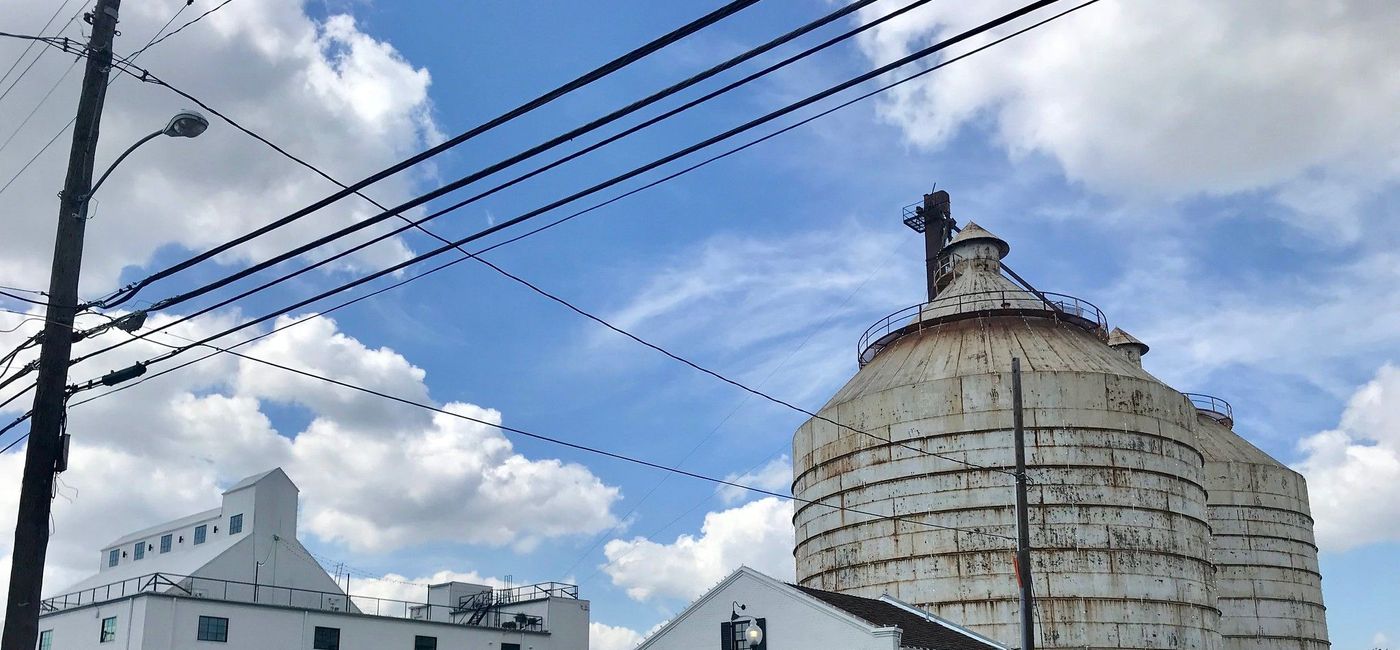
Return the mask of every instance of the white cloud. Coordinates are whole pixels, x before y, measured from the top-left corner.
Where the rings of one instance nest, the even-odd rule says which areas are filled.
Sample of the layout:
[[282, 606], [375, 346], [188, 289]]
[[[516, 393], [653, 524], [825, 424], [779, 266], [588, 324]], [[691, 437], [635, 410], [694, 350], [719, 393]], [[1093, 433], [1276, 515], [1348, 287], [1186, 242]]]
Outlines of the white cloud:
[[1388, 363], [1379, 369], [1374, 378], [1352, 396], [1337, 428], [1306, 437], [1299, 444], [1307, 457], [1295, 467], [1307, 477], [1318, 545], [1323, 551], [1341, 551], [1376, 542], [1400, 540], [1400, 499], [1395, 499], [1393, 486], [1400, 484], [1400, 368]]
[[[301, 2], [248, 0], [230, 4], [143, 54], [136, 63], [347, 183], [403, 158], [441, 137], [431, 117], [430, 73], [407, 62], [393, 47], [362, 32], [350, 16], [336, 15], [319, 24], [304, 13]], [[243, 233], [321, 198], [338, 188], [210, 115], [210, 130], [195, 140], [158, 138], [128, 158], [96, 195], [96, 215], [88, 224], [82, 290], [90, 296], [113, 288], [123, 267], [144, 264], [162, 247], [205, 248]], [[65, 169], [70, 137], [62, 137], [3, 194], [9, 221], [7, 236], [0, 241], [0, 283], [38, 288], [46, 283], [57, 205], [54, 196]], [[123, 148], [157, 127], [189, 102], [161, 88], [115, 74], [105, 104], [97, 162], [99, 173]], [[0, 184], [4, 183], [72, 117], [81, 76], [80, 66], [0, 155]], [[354, 196], [279, 232], [232, 251], [223, 261], [229, 263], [263, 258], [378, 211]], [[32, 109], [72, 58], [51, 52], [45, 55], [0, 107], [0, 140]], [[118, 52], [134, 52], [169, 18], [174, 5], [134, 3], [123, 6]], [[388, 205], [405, 200], [432, 169], [427, 167], [377, 183], [368, 193]], [[404, 259], [410, 251], [396, 238], [348, 258], [356, 265], [378, 267]], [[41, 2], [21, 2], [7, 8], [6, 21], [17, 29], [38, 29], [52, 8]], [[25, 43], [10, 38], [0, 43], [0, 60], [16, 58]], [[77, 38], [81, 20], [66, 34]]]
[[417, 603], [427, 603], [427, 586], [449, 582], [463, 582], [489, 586], [495, 588], [505, 588], [505, 582], [495, 577], [483, 576], [475, 571], [463, 573], [446, 570], [441, 570], [429, 575], [411, 578], [395, 573], [389, 573], [379, 577], [359, 577], [353, 578], [351, 593], [357, 597], [368, 597]]
[[1373, 635], [1371, 642], [1371, 646], [1374, 648], [1388, 648], [1389, 640], [1388, 636], [1382, 632], [1378, 632]]
[[[730, 482], [771, 491], [786, 493], [790, 490], [793, 475], [791, 460], [787, 454], [783, 454], [780, 458], [772, 460], [757, 470], [740, 474], [726, 475], [725, 480]], [[733, 504], [746, 499], [755, 494], [751, 491], [727, 485], [721, 487], [718, 493], [725, 504]]]
[[735, 508], [706, 514], [699, 537], [687, 534], [678, 537], [671, 543], [660, 543], [640, 537], [629, 540], [613, 539], [605, 545], [604, 552], [609, 562], [603, 569], [610, 577], [614, 585], [624, 587], [631, 598], [641, 601], [660, 598], [692, 599], [741, 565], [746, 565], [780, 579], [791, 580], [796, 572], [791, 553], [793, 541], [792, 501], [767, 497]]
[[629, 628], [618, 626], [612, 626], [598, 622], [591, 622], [589, 628], [589, 649], [594, 650], [633, 650], [646, 638], [640, 633]]
[[[57, 589], [92, 571], [98, 544], [133, 529], [218, 505], [219, 486], [268, 467], [283, 466], [301, 489], [303, 528], [323, 539], [341, 541], [355, 551], [377, 552], [432, 542], [530, 546], [547, 539], [599, 532], [616, 522], [610, 509], [620, 493], [580, 465], [522, 456], [497, 428], [442, 415], [383, 418], [375, 415], [386, 409], [378, 398], [344, 389], [350, 398], [267, 373], [259, 364], [223, 355], [133, 387], [114, 398], [71, 407], [68, 430], [73, 434], [72, 455], [54, 511], [55, 534], [49, 550], [48, 588]], [[247, 354], [314, 372], [336, 376], [430, 402], [422, 371], [391, 350], [370, 348], [339, 332], [333, 319], [315, 319], [246, 347]], [[23, 456], [23, 445], [0, 457], [0, 557], [8, 556]], [[277, 431], [260, 407], [269, 398], [305, 405], [314, 418], [304, 431]], [[78, 366], [74, 376], [84, 378], [166, 349], [143, 341]], [[179, 332], [191, 337], [222, 329], [236, 314], [197, 320]], [[489, 422], [500, 422], [500, 412], [452, 401], [441, 408]], [[34, 329], [33, 323], [0, 337], [0, 348], [9, 349]], [[114, 332], [76, 345], [80, 354], [127, 335]], [[20, 399], [5, 412], [8, 418], [23, 410]], [[149, 323], [157, 327], [174, 317], [158, 316]], [[5, 315], [0, 330], [20, 316]]]
[[[1400, 125], [1388, 109], [1400, 100], [1400, 78], [1391, 73], [1396, 6], [1383, 2], [1318, 3], [1303, 1], [1100, 3], [886, 94], [879, 112], [917, 147], [939, 147], [971, 123], [990, 124], [1011, 155], [1044, 155], [1058, 162], [1068, 177], [1102, 193], [1124, 197], [1183, 197], [1267, 189], [1299, 224], [1328, 223], [1350, 239], [1359, 235], [1360, 204], [1400, 180]], [[1010, 10], [1014, 2], [930, 4], [869, 32], [860, 41], [868, 59], [881, 64]], [[953, 54], [969, 50], [999, 35], [966, 41]], [[878, 4], [863, 11], [867, 20], [890, 9]]]

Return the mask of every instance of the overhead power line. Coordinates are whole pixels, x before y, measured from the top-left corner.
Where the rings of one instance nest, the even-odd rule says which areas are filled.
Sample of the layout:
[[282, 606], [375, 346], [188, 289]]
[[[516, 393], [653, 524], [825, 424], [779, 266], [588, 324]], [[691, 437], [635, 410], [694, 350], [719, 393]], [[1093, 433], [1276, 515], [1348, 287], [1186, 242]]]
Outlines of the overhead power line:
[[[210, 340], [271, 319], [279, 315], [403, 269], [494, 233], [535, 218], [562, 206], [601, 191], [779, 118], [864, 82], [934, 54], [950, 46], [1016, 19], [1060, 0], [1039, 0], [1026, 6], [890, 63], [836, 85], [634, 169], [508, 220], [499, 223], [387, 268], [362, 277], [214, 335]], [[204, 308], [154, 330], [158, 331], [223, 306], [282, 281], [277, 279]], [[74, 359], [75, 364], [131, 342], [123, 341], [114, 345]], [[414, 222], [420, 223], [432, 217], [460, 207], [463, 201]], [[668, 180], [699, 166], [697, 165], [661, 180]], [[409, 209], [415, 205], [412, 201], [394, 209]], [[296, 276], [313, 267], [306, 267], [288, 275]], [[720, 156], [727, 155], [757, 143], [757, 141]]]
[[[489, 265], [498, 272], [512, 279], [590, 319], [692, 368], [765, 399], [844, 429], [870, 437], [882, 442], [902, 447], [920, 454], [935, 457], [966, 466], [1002, 473], [1009, 473], [1004, 470], [972, 463], [903, 443], [895, 442], [877, 435], [836, 421], [752, 388], [682, 357], [619, 328], [588, 312], [478, 257], [481, 262]], [[886, 87], [903, 83], [977, 52], [1075, 11], [1096, 1], [1090, 1], [1029, 26], [954, 58]], [[148, 365], [162, 359], [175, 356], [190, 348], [190, 345], [147, 361]], [[205, 343], [221, 336], [215, 335], [195, 344]], [[96, 385], [89, 381], [88, 386]]]
[[471, 139], [554, 101], [560, 97], [610, 75], [647, 56], [724, 19], [758, 2], [758, 0], [734, 0], [697, 19], [541, 95], [443, 142], [360, 180], [306, 207], [236, 238], [195, 255], [149, 276], [104, 302], [104, 306], [114, 306], [130, 299], [140, 288], [214, 257], [241, 244], [278, 229], [336, 202], [358, 191], [459, 145]]
[[193, 19], [183, 24], [178, 28], [162, 36], [159, 34], [167, 29], [189, 5], [193, 3], [193, 0], [187, 0], [157, 33], [149, 42], [128, 58], [134, 58], [155, 45], [175, 35], [228, 5], [233, 0], [225, 0], [216, 6], [210, 9]]
[[[331, 263], [366, 247], [412, 228], [417, 228], [468, 257], [472, 255], [459, 244], [451, 242], [424, 227], [423, 223], [583, 155], [614, 141], [745, 84], [923, 5], [930, 0], [916, 0], [898, 10], [835, 37], [689, 102], [537, 169], [485, 191], [417, 221], [411, 221], [397, 209], [390, 209], [359, 191], [355, 193], [385, 211], [375, 220], [396, 216], [408, 225], [320, 260], [291, 274], [283, 276], [171, 322], [155, 331], [173, 326], [232, 303], [314, 269]], [[720, 72], [853, 12], [875, 0], [862, 0], [846, 6], [758, 47], [579, 128], [560, 135], [524, 153], [479, 172], [483, 175], [522, 159], [535, 152], [568, 140]], [[284, 156], [338, 185], [345, 185], [314, 166], [185, 92], [156, 80], [160, 84], [189, 99]], [[206, 285], [195, 293], [188, 293], [163, 300], [146, 311], [153, 311], [166, 308], [285, 260], [312, 248], [315, 244], [302, 247], [225, 278], [216, 285]], [[370, 219], [350, 228], [371, 225]], [[108, 351], [100, 350], [90, 356]]]
[[[410, 227], [422, 228], [422, 223], [452, 211], [481, 198], [569, 160], [629, 133], [673, 115], [702, 101], [732, 89], [788, 64], [819, 49], [854, 35], [924, 3], [929, 0], [917, 0], [905, 7], [882, 18], [830, 40], [815, 48], [811, 48], [797, 55], [724, 87], [697, 100], [652, 119], [604, 141], [512, 180], [415, 221], [410, 221], [400, 212], [415, 206], [418, 199], [388, 210], [375, 217], [376, 221], [396, 215], [408, 224], [386, 235], [360, 244], [318, 261], [308, 266], [201, 309], [191, 314], [186, 315], [153, 331], [157, 331], [173, 326], [232, 303], [314, 269], [331, 263], [383, 239], [406, 230]], [[821, 23], [829, 22], [858, 8], [861, 3], [857, 2], [786, 35], [681, 82], [601, 118], [587, 125], [561, 135], [534, 148], [524, 154], [502, 162], [480, 171], [461, 180], [479, 178], [478, 174], [484, 175], [509, 164], [533, 152], [567, 140], [588, 129], [601, 125], [630, 111], [662, 98], [668, 93], [687, 87], [724, 69], [776, 46], [780, 41], [808, 31]], [[316, 243], [312, 243], [217, 281], [218, 287], [226, 284], [315, 247]], [[324, 177], [331, 178], [323, 172], [289, 153], [261, 136], [246, 129], [213, 109], [208, 109], [248, 134], [302, 165], [309, 167]], [[161, 309], [184, 301], [215, 288], [211, 285], [206, 285], [195, 293], [188, 292], [159, 302], [148, 309], [148, 311]], [[469, 257], [470, 253], [461, 247], [464, 242], [450, 242], [424, 229], [430, 235], [447, 244], [449, 248], [440, 250], [454, 249]], [[124, 341], [114, 346], [101, 350], [73, 361], [77, 363], [88, 357], [100, 354], [121, 345], [125, 345], [129, 341]], [[189, 97], [189, 95], [177, 89], [170, 88], [183, 96]], [[359, 195], [372, 202], [373, 200], [357, 191]], [[197, 99], [190, 97], [191, 100], [208, 107]], [[368, 225], [369, 219], [358, 223]], [[478, 237], [489, 233], [478, 233]], [[340, 183], [331, 177], [332, 182]], [[343, 228], [341, 234], [347, 231]], [[338, 232], [333, 236], [340, 236]]]
[[[601, 127], [856, 11], [876, 0], [858, 0], [799, 28], [579, 127], [558, 135], [529, 149], [458, 179], [452, 183], [393, 208], [388, 208], [357, 190], [353, 192], [383, 210], [378, 215], [362, 220], [308, 243], [184, 293], [161, 300], [149, 309], [165, 309], [213, 291], [321, 246], [394, 217], [408, 224], [320, 260], [290, 275], [283, 276], [259, 290], [336, 261], [374, 244], [415, 228], [444, 243], [449, 241], [426, 229], [422, 224], [550, 170], [741, 86], [926, 3], [931, 0], [917, 0], [896, 11], [786, 59], [591, 145], [475, 195], [417, 221], [410, 221], [402, 212], [432, 200]], [[201, 100], [143, 71], [138, 75], [142, 80], [163, 86], [205, 109], [284, 156], [342, 187], [346, 185], [233, 120]], [[101, 304], [113, 305], [130, 298], [142, 283], [136, 282]]]
[[[478, 251], [475, 255], [479, 255], [550, 228], [611, 204], [634, 194], [748, 148], [888, 89], [916, 79], [972, 55], [1093, 4], [1099, 0], [1088, 1], [994, 40], [988, 43], [922, 71], [830, 108], [784, 128], [712, 157], [667, 176], [614, 197]], [[238, 347], [271, 335], [316, 317], [321, 317], [453, 266], [469, 258], [465, 257], [449, 261], [371, 292], [338, 304], [311, 316], [291, 322], [231, 346]], [[216, 355], [217, 351], [160, 371], [74, 404], [75, 406], [106, 397], [169, 373], [197, 363]], [[95, 382], [88, 382], [87, 388], [96, 386]]]
[[374, 396], [386, 400], [485, 426], [506, 432], [588, 453], [689, 477], [720, 485], [732, 487], [755, 493], [872, 517], [945, 530], [1009, 540], [1014, 537], [972, 529], [938, 524], [826, 503], [820, 500], [810, 500], [654, 462], [592, 446], [571, 442], [558, 437], [501, 424], [444, 409], [431, 404], [395, 395], [249, 355], [230, 349], [203, 343], [201, 345], [239, 358], [326, 383]]
[[[76, 122], [76, 114], [50, 138], [0, 189], [1, 195], [12, 185]], [[180, 15], [192, 0], [186, 0], [161, 29], [154, 33], [148, 41], [135, 55], [128, 57], [125, 61], [129, 63], [146, 50], [160, 37], [162, 32]], [[80, 59], [88, 54], [80, 44], [71, 43], [66, 39], [47, 39], [47, 44], [64, 51], [80, 54]], [[69, 22], [83, 11], [82, 6]], [[40, 101], [40, 107], [47, 98], [47, 94], [45, 99]], [[116, 80], [108, 80], [108, 86]]]
[[[15, 68], [29, 53], [34, 46], [39, 42], [47, 41], [50, 37], [44, 37], [43, 34], [72, 0], [66, 0], [57, 6], [54, 12], [39, 31], [40, 36], [28, 36], [6, 33], [0, 34], [7, 37], [24, 39], [30, 41], [17, 59], [0, 78], [0, 84], [4, 82]], [[0, 95], [0, 101], [10, 92], [38, 61], [47, 50], [41, 50]], [[80, 3], [79, 8], [56, 33], [60, 34], [83, 12], [83, 7]]]

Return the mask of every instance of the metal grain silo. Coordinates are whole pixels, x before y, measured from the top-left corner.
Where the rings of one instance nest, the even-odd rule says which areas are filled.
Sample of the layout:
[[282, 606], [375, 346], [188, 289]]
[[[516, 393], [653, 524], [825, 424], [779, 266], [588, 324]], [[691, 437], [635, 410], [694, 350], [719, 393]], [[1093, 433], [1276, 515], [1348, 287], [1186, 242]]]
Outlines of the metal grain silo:
[[1217, 572], [1218, 608], [1222, 611], [1220, 628], [1225, 650], [1318, 650], [1329, 647], [1318, 562], [1305, 478], [1258, 449], [1233, 431], [1233, 413], [1229, 404], [1210, 395], [1188, 394], [1198, 410], [1199, 446], [1206, 459], [1205, 482], [1208, 492], [1208, 517], [1213, 531], [1212, 556]]
[[1065, 296], [1035, 292], [1004, 277], [1000, 261], [1010, 249], [1005, 242], [971, 223], [941, 251], [930, 245], [930, 302], [895, 313], [872, 327], [859, 343], [860, 371], [794, 437], [794, 494], [801, 499], [896, 516], [905, 522], [801, 503], [795, 513], [797, 577], [800, 585], [873, 597], [887, 593], [1006, 643], [1018, 639], [1012, 478], [1003, 472], [1012, 463], [1011, 358], [1022, 360], [1030, 488], [1030, 521], [1039, 644], [1045, 648], [1159, 648], [1214, 649], [1220, 647], [1201, 454], [1196, 445], [1196, 414], [1188, 400], [1144, 371], [1129, 352], [1108, 346], [1105, 318], [1091, 304]]

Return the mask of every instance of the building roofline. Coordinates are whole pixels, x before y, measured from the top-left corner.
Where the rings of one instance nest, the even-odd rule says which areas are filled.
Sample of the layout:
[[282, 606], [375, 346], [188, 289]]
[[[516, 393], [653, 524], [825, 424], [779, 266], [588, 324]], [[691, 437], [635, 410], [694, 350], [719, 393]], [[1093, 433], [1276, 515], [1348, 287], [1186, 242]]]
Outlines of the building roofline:
[[129, 533], [101, 546], [99, 550], [113, 547], [148, 538], [161, 533], [169, 532], [220, 516], [222, 512], [222, 506], [189, 515]]
[[899, 636], [903, 632], [897, 627], [876, 625], [840, 608], [809, 595], [793, 585], [778, 580], [742, 564], [728, 576], [712, 587], [684, 608], [678, 615], [667, 621], [644, 639], [636, 648], [640, 650], [676, 626], [702, 605], [713, 599], [715, 595], [744, 576], [748, 576], [777, 591], [795, 595], [806, 604], [829, 614], [853, 627], [859, 628], [878, 636]]
[[1010, 647], [988, 637], [984, 636], [953, 622], [921, 609], [885, 593], [877, 599], [921, 617], [929, 621], [943, 626], [981, 642], [1005, 650], [1014, 650]]
[[340, 616], [352, 616], [384, 621], [427, 624], [463, 629], [477, 629], [490, 632], [507, 632], [547, 636], [553, 635], [548, 631], [526, 630], [467, 625], [449, 622], [379, 615], [361, 612], [329, 610], [274, 604], [199, 598], [168, 593], [143, 592], [88, 604], [75, 606], [56, 611], [40, 613], [39, 620], [72, 612], [82, 611], [94, 607], [100, 607], [143, 597], [196, 601], [202, 604], [209, 604], [266, 608]]

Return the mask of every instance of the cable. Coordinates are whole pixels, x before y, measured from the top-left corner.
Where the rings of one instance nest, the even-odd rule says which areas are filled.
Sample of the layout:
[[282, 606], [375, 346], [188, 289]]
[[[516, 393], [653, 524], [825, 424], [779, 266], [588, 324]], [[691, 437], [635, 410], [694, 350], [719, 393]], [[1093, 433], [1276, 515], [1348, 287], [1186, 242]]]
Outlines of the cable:
[[[0, 189], [1, 195], [12, 185], [76, 122], [76, 114], [51, 137]], [[180, 7], [167, 22], [165, 26], [153, 34], [145, 46], [138, 50], [137, 54], [127, 58], [124, 62], [129, 63], [152, 45], [159, 38], [161, 33], [185, 8], [190, 0], [187, 0], [187, 4]], [[64, 51], [73, 51], [86, 58], [88, 53], [85, 45], [71, 46], [65, 38], [62, 47], [50, 39], [47, 43]], [[81, 6], [78, 13], [69, 19], [69, 24], [82, 10]], [[114, 81], [109, 79], [107, 83], [108, 88]]]
[[[963, 465], [1000, 473], [1012, 473], [1000, 469], [979, 465], [958, 459], [928, 451], [921, 448], [908, 445], [901, 443], [896, 443], [877, 435], [854, 428], [829, 419], [780, 399], [753, 389], [713, 371], [692, 362], [670, 352], [660, 347], [650, 343], [625, 331], [615, 327], [603, 320], [585, 311], [578, 308], [516, 276], [511, 275], [498, 267], [491, 265], [495, 270], [529, 287], [539, 293], [566, 306], [575, 311], [601, 324], [638, 342], [666, 355], [699, 371], [703, 372], [744, 390], [774, 402], [805, 414], [813, 418], [822, 420], [848, 430], [872, 437], [888, 444], [893, 444], [919, 453], [936, 457]], [[1090, 4], [1098, 0], [1088, 0], [1090, 1], [1080, 5], [1030, 26], [987, 44], [981, 47], [932, 67], [915, 75], [899, 81], [856, 99], [842, 105], [843, 106], [863, 98], [887, 88], [906, 82], [924, 74], [929, 73], [943, 66], [982, 50], [1015, 36], [1030, 30]], [[218, 338], [226, 334], [266, 320], [314, 301], [329, 294], [324, 294], [281, 311], [235, 327], [223, 333], [214, 335], [204, 339], [195, 345], [201, 344]], [[148, 364], [154, 363], [164, 359], [173, 357], [194, 346], [185, 346], [184, 349], [179, 349], [152, 359], [145, 362]], [[84, 385], [77, 386], [74, 390], [83, 390], [87, 388], [95, 387], [97, 380], [93, 380]], [[827, 111], [827, 113], [839, 109], [841, 105]], [[450, 263], [433, 271], [438, 270], [452, 264]], [[79, 358], [80, 360], [94, 355], [89, 355]], [[746, 147], [759, 142], [757, 141], [744, 146]], [[130, 341], [124, 341], [116, 345], [121, 345]], [[483, 259], [482, 263], [491, 264]], [[820, 114], [809, 119], [814, 119], [822, 114]], [[110, 349], [117, 346], [111, 346], [107, 349]], [[768, 138], [777, 133], [767, 136]], [[389, 271], [396, 270], [391, 268]], [[639, 188], [635, 191], [645, 188]]]
[[3, 151], [8, 145], [23, 129], [33, 117], [59, 87], [76, 66], [78, 62], [82, 61], [82, 57], [75, 57], [64, 72], [59, 77], [34, 107], [16, 127], [0, 146], [0, 151]]
[[[819, 19], [620, 109], [462, 178], [452, 184], [393, 209], [386, 207], [357, 190], [356, 194], [383, 210], [379, 215], [362, 220], [316, 240], [186, 293], [159, 302], [160, 308], [166, 308], [204, 294], [292, 258], [317, 247], [395, 216], [409, 224], [378, 236], [353, 248], [324, 259], [302, 272], [333, 262], [375, 243], [398, 235], [410, 228], [415, 228], [444, 243], [448, 241], [422, 227], [425, 222], [513, 186], [768, 74], [924, 4], [931, 0], [917, 0], [901, 9], [802, 52], [582, 149], [476, 195], [447, 209], [413, 223], [402, 214], [402, 210], [417, 206], [589, 132], [728, 69], [866, 6], [876, 0], [858, 0]], [[163, 86], [216, 115], [236, 128], [343, 188], [347, 186], [259, 135], [249, 130], [193, 96], [145, 72], [141, 71], [141, 80]], [[120, 293], [102, 303], [114, 306], [130, 296]], [[139, 291], [139, 281], [121, 291]], [[458, 245], [453, 247], [466, 254]]]
[[[760, 386], [765, 384], [803, 349], [821, 331], [859, 294], [880, 269], [876, 268], [834, 309], [826, 317], [822, 322], [810, 329], [806, 337], [795, 347], [759, 382]], [[567, 575], [608, 537], [620, 529], [629, 516], [638, 509], [661, 487], [671, 475], [662, 476], [638, 502], [620, 519], [619, 523], [595, 538], [594, 542], [565, 569], [558, 575]], [[683, 466], [688, 459], [720, 430], [748, 401], [751, 395], [746, 394], [724, 418], [717, 424], [678, 461], [677, 466]], [[739, 476], [747, 475], [769, 461], [777, 452], [773, 453]]]
[[[64, 0], [55, 10], [49, 19], [39, 31], [40, 36], [29, 36], [6, 33], [0, 33], [4, 36], [29, 40], [30, 42], [21, 54], [0, 79], [0, 83], [9, 78], [10, 74], [31, 50], [37, 42], [46, 41], [53, 37], [43, 37], [42, 35], [59, 15], [67, 6], [71, 0]], [[10, 92], [48, 50], [41, 50], [11, 83], [9, 87], [0, 95], [0, 101]], [[83, 11], [82, 5], [57, 32], [61, 34]]]
[[[758, 140], [756, 140], [740, 147], [720, 155], [694, 166], [665, 178], [655, 181], [650, 185], [645, 186], [635, 189], [628, 193], [621, 195], [610, 200], [574, 214], [547, 225], [532, 232], [527, 234], [531, 234], [565, 221], [581, 214], [603, 206], [631, 194], [673, 177], [679, 174], [696, 168], [701, 165], [708, 163], [753, 145], [776, 135], [811, 120], [850, 104], [888, 88], [904, 83], [920, 76], [930, 73], [939, 68], [976, 53], [1006, 40], [1059, 18], [1098, 1], [1099, 0], [1089, 0], [1089, 1], [1034, 24], [1022, 29], [963, 54], [943, 62], [938, 65], [925, 70], [910, 77], [900, 80], [855, 99], [826, 111], [826, 112], [815, 115], [802, 122], [790, 126], [782, 131], [776, 132]], [[379, 290], [348, 302], [337, 305], [334, 309], [340, 308], [378, 294], [411, 281], [418, 278], [443, 269], [464, 260], [465, 258], [454, 260], [416, 276], [406, 279], [388, 287], [383, 288]], [[178, 349], [160, 357], [155, 358], [146, 362], [147, 364], [154, 363], [165, 358], [169, 358], [174, 356], [197, 345], [202, 345], [207, 342], [232, 332], [268, 319], [267, 316], [255, 322], [245, 323], [244, 325], [236, 327], [223, 333], [214, 335], [194, 344], [190, 346], [186, 346], [182, 349]], [[955, 462], [966, 465], [1003, 473], [1009, 473], [1004, 470], [995, 469], [977, 465], [949, 457], [943, 456], [914, 447], [909, 447], [900, 443], [895, 443], [917, 452], [924, 454], [942, 458]], [[217, 352], [204, 356], [166, 370], [161, 372], [154, 376], [141, 380], [138, 384], [155, 377], [177, 369], [182, 368], [217, 354]], [[79, 403], [84, 403], [125, 389], [133, 385], [115, 387], [115, 389], [102, 394]], [[832, 422], [838, 426], [844, 428], [874, 437], [879, 440], [884, 441], [888, 443], [889, 441], [869, 433], [857, 430], [845, 425]], [[92, 380], [83, 385], [76, 386], [73, 390], [83, 390], [94, 387], [98, 384], [97, 380]], [[302, 321], [296, 321], [288, 325], [263, 335], [239, 344], [240, 345], [262, 337], [289, 326]], [[706, 372], [710, 372], [685, 360], [675, 357], [685, 363]], [[510, 241], [502, 242], [477, 253], [479, 255], [495, 247], [509, 242]], [[711, 373], [716, 376], [720, 377], [726, 381], [742, 386], [731, 380], [725, 379], [716, 373]], [[778, 402], [793, 408], [799, 408], [794, 406], [789, 405], [785, 402]], [[744, 388], [756, 394], [762, 394], [745, 387]], [[297, 308], [302, 305], [290, 307], [287, 311]], [[659, 348], [656, 348], [666, 354], [671, 354]], [[305, 302], [310, 302], [319, 299], [318, 297]], [[801, 411], [805, 413], [810, 413], [803, 410]], [[766, 396], [770, 399], [777, 399]], [[124, 341], [124, 343], [130, 341]], [[812, 417], [818, 417], [814, 415]]]
[[[323, 298], [398, 271], [504, 229], [534, 218], [551, 210], [625, 181], [726, 139], [761, 125], [832, 95], [909, 63], [931, 55], [956, 43], [1060, 0], [1039, 0], [1022, 8], [924, 49], [846, 81], [724, 132], [541, 207], [377, 272], [368, 275], [212, 336], [210, 340], [265, 321]], [[200, 310], [163, 326], [169, 327], [235, 301], [286, 279], [282, 277]], [[704, 165], [713, 160], [702, 162], [623, 195], [627, 195], [665, 181]], [[75, 359], [72, 363], [77, 363], [130, 342], [125, 341]], [[760, 139], [715, 157], [717, 160], [767, 139]], [[459, 207], [464, 201], [414, 222], [421, 222]], [[916, 75], [867, 94], [845, 105], [912, 79]], [[292, 272], [285, 277], [294, 277], [311, 269], [314, 265]], [[410, 202], [395, 209], [401, 210], [412, 206]], [[604, 203], [579, 213], [584, 213], [608, 203]]]
[[48, 306], [48, 302], [34, 300], [6, 291], [0, 290], [0, 296], [4, 296], [15, 300], [31, 304], [43, 306]]
[[784, 494], [649, 461], [606, 450], [568, 441], [555, 437], [460, 414], [426, 403], [394, 395], [256, 357], [232, 350], [204, 343], [200, 345], [250, 361], [387, 400], [486, 426], [503, 431], [593, 454], [714, 483], [765, 495], [788, 499], [809, 505], [817, 505], [847, 512], [936, 528], [1010, 540], [1015, 540], [1009, 536], [968, 529], [913, 520], [799, 498]]
[[[842, 427], [839, 423], [769, 394], [759, 391], [691, 361], [622, 329], [595, 315], [478, 256], [476, 260], [500, 274], [525, 286], [539, 294], [564, 306], [579, 314], [670, 358], [747, 392], [812, 417]], [[887, 439], [862, 430], [845, 427], [889, 444], [894, 444], [909, 450], [980, 469], [994, 469], [960, 460], [901, 443], [894, 443]], [[345, 186], [308, 163], [291, 155], [264, 138], [224, 118], [246, 133], [335, 183]], [[909, 5], [879, 20], [847, 33], [842, 38], [851, 36], [911, 9], [928, 0]], [[400, 215], [398, 216], [433, 237], [447, 243], [469, 257], [475, 257], [460, 247]], [[857, 9], [862, 3], [858, 2], [843, 8], [818, 22], [828, 22]], [[388, 210], [368, 197], [356, 192], [379, 207]], [[816, 28], [809, 24], [804, 30]]]
[[[910, 81], [1069, 14], [1093, 4], [1099, 0], [1088, 1], [990, 42], [963, 54], [826, 110], [791, 125], [679, 171], [582, 210], [578, 211], [520, 235], [486, 247], [474, 255], [480, 255], [502, 246], [561, 224], [688, 172], [724, 158], [883, 91]], [[294, 321], [265, 333], [236, 344], [230, 348], [242, 346], [311, 319], [323, 316], [453, 266], [469, 258], [464, 257], [449, 261], [427, 270], [302, 319]], [[139, 381], [115, 387], [111, 390], [75, 403], [75, 406], [108, 396], [214, 356], [218, 351], [146, 376]]]
[[153, 37], [147, 44], [128, 58], [133, 59], [151, 47], [173, 36], [229, 4], [233, 0], [225, 0], [220, 4], [206, 11], [199, 16], [163, 36], [159, 34], [167, 29], [189, 5], [193, 3], [193, 0], [187, 0], [157, 33], [157, 37]]
[[665, 47], [707, 27], [758, 2], [758, 0], [733, 0], [714, 11], [658, 38], [496, 117], [426, 150], [388, 167], [291, 214], [166, 268], [128, 287], [103, 304], [110, 308], [127, 300], [143, 287], [216, 256], [243, 243], [282, 227], [388, 177], [437, 155], [492, 129], [545, 105], [566, 94], [607, 76]]

